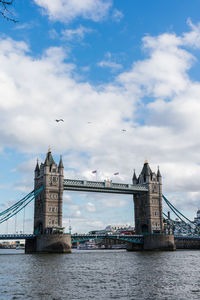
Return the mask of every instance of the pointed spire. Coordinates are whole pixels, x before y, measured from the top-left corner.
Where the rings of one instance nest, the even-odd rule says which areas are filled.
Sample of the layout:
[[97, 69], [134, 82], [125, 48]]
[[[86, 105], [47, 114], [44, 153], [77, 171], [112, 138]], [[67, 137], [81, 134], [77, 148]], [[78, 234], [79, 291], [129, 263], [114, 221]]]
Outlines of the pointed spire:
[[137, 177], [135, 172], [135, 168], [134, 171], [134, 172], [132, 180], [133, 184], [136, 184], [137, 182]]
[[159, 165], [158, 167], [157, 174], [157, 178], [160, 177], [162, 177], [159, 169]]
[[47, 166], [52, 166], [50, 165], [55, 164], [54, 160], [51, 153], [51, 149], [49, 148], [47, 153], [44, 165]]
[[59, 168], [64, 168], [63, 162], [62, 159], [62, 155], [60, 155], [60, 160], [58, 168], [61, 169]]
[[35, 172], [39, 172], [40, 171], [39, 166], [38, 160], [37, 158], [37, 163], [35, 168]]
[[141, 174], [146, 175], [144, 176], [149, 176], [153, 173], [152, 172], [149, 165], [147, 160], [145, 160], [143, 168]]
[[160, 183], [162, 179], [161, 180], [162, 177], [160, 173], [160, 170], [158, 165], [157, 178], [157, 179]]

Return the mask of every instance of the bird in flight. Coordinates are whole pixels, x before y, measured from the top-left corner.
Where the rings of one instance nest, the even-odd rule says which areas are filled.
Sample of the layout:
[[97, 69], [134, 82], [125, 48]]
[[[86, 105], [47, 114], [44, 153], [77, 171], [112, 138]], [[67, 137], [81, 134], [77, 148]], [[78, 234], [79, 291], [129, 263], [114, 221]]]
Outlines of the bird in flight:
[[62, 121], [63, 122], [65, 121], [62, 119], [57, 119], [54, 121], [58, 122]]
[[126, 130], [124, 129], [122, 129], [122, 132], [126, 132]]
[[87, 123], [89, 124], [93, 123], [89, 121]]

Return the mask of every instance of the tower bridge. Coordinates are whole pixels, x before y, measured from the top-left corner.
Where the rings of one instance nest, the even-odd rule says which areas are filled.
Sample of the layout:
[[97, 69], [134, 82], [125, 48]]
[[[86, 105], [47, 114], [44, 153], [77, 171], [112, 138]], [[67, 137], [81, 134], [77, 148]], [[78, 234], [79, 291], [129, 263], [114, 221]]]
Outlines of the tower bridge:
[[[35, 170], [34, 189], [37, 190], [43, 186], [42, 191], [35, 197], [34, 220], [34, 234], [37, 236], [32, 239], [27, 239], [26, 246], [26, 252], [40, 252], [44, 251], [53, 252], [70, 252], [71, 246], [71, 240], [70, 235], [63, 234], [62, 220], [63, 206], [63, 191], [77, 191], [124, 194], [133, 196], [134, 203], [135, 223], [135, 231], [136, 235], [142, 235], [143, 249], [157, 249], [172, 250], [175, 248], [173, 235], [168, 235], [164, 233], [163, 217], [162, 212], [162, 177], [158, 168], [157, 173], [152, 171], [146, 160], [138, 178], [134, 172], [132, 180], [132, 184], [121, 183], [117, 183], [107, 180], [103, 182], [99, 181], [92, 181], [69, 179], [64, 179], [64, 167], [61, 157], [58, 166], [54, 160], [50, 149], [46, 156], [45, 162], [39, 165], [37, 161]], [[129, 250], [134, 250], [137, 242], [129, 243]]]
[[8, 208], [4, 217], [0, 218], [0, 224], [21, 210], [21, 205], [27, 205], [30, 197], [34, 197], [34, 226], [32, 239], [30, 236], [26, 238], [26, 253], [35, 252], [53, 252], [66, 253], [71, 252], [71, 235], [63, 233], [62, 219], [63, 213], [63, 191], [69, 191], [86, 192], [113, 193], [133, 196], [135, 220], [135, 236], [142, 236], [137, 244], [138, 239], [132, 239], [132, 242], [128, 243], [128, 250], [138, 250], [138, 243], [141, 244], [139, 249], [151, 250], [155, 249], [164, 250], [174, 250], [175, 246], [173, 234], [166, 234], [163, 221], [162, 198], [162, 178], [159, 168], [156, 173], [152, 171], [146, 160], [140, 174], [137, 178], [135, 171], [133, 172], [132, 184], [120, 183], [115, 183], [109, 180], [103, 181], [92, 181], [69, 179], [64, 179], [64, 168], [61, 156], [58, 166], [54, 160], [50, 149], [46, 156], [44, 163], [36, 164], [34, 180], [34, 191], [24, 198], [11, 208], [11, 212]]

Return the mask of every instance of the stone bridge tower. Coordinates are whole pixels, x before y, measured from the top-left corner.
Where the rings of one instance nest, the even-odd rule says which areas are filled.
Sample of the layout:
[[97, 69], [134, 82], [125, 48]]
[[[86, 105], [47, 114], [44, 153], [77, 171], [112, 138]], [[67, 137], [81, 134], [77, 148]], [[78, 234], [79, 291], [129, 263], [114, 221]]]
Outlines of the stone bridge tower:
[[44, 164], [42, 162], [39, 168], [38, 161], [35, 170], [35, 188], [36, 190], [43, 185], [44, 187], [43, 191], [35, 198], [34, 219], [34, 233], [38, 233], [42, 234], [56, 232], [62, 232], [62, 217], [63, 195], [64, 166], [63, 168], [62, 158], [61, 157], [58, 167], [54, 160], [49, 148]]
[[134, 196], [135, 223], [136, 234], [144, 234], [163, 233], [163, 226], [162, 203], [162, 177], [158, 168], [157, 174], [151, 171], [150, 167], [147, 161], [145, 161], [143, 168], [138, 178], [136, 176], [135, 171], [133, 177], [133, 184], [146, 184], [148, 187], [148, 193], [141, 193]]
[[[139, 193], [134, 196], [135, 223], [135, 228], [136, 234], [143, 235], [144, 237], [144, 243], [141, 250], [175, 250], [174, 236], [165, 234], [164, 229], [163, 219], [162, 202], [162, 178], [158, 167], [157, 174], [151, 171], [151, 168], [146, 160], [143, 167], [138, 179], [134, 171], [133, 180], [133, 184], [139, 184], [141, 185], [145, 184], [148, 188], [148, 192]], [[137, 250], [135, 245], [132, 245], [127, 248], [127, 250]]]
[[38, 161], [35, 168], [34, 189], [36, 190], [42, 186], [44, 186], [43, 190], [41, 191], [39, 195], [35, 197], [34, 216], [34, 231], [35, 237], [32, 239], [26, 240], [25, 249], [25, 253], [45, 252], [54, 253], [71, 253], [71, 235], [63, 233], [64, 229], [62, 226], [62, 217], [63, 195], [64, 169], [62, 161], [62, 158], [60, 158], [59, 166], [55, 163], [51, 153], [51, 150], [49, 149], [44, 163], [39, 166]]

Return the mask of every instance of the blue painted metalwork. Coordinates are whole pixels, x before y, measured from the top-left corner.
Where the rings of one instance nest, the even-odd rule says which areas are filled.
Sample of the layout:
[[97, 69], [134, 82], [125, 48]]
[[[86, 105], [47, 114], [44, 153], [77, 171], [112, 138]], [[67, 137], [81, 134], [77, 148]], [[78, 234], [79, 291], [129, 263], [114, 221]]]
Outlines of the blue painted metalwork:
[[72, 243], [81, 242], [87, 241], [91, 239], [109, 239], [120, 240], [125, 242], [129, 242], [139, 244], [143, 244], [143, 235], [109, 235], [105, 234], [91, 235], [92, 234], [88, 235], [87, 234], [85, 235], [71, 235], [71, 239]]
[[8, 220], [17, 214], [23, 209], [33, 200], [34, 200], [37, 195], [42, 191], [44, 187], [42, 185], [38, 190], [34, 190], [27, 195], [23, 198], [7, 209], [1, 212], [0, 215], [0, 224]]
[[[164, 215], [166, 219], [165, 220], [172, 229], [175, 234], [178, 232], [183, 237], [187, 235], [187, 237], [192, 237], [190, 236], [197, 237], [197, 239], [200, 235], [200, 229], [195, 222], [194, 222], [190, 220], [185, 216], [163, 195], [162, 195], [164, 200], [168, 206], [172, 211], [181, 221], [181, 222], [174, 220], [173, 220], [170, 218], [164, 213], [162, 214]], [[185, 220], [189, 222], [188, 224]]]
[[16, 240], [31, 239], [35, 237], [35, 235], [31, 234], [0, 234], [0, 240]]
[[[178, 217], [179, 218], [182, 220], [180, 216], [178, 215], [180, 215], [184, 218], [189, 222], [193, 224], [194, 224], [194, 221], [192, 221], [189, 219], [178, 210], [167, 198], [163, 195], [162, 196], [166, 203], [171, 209]], [[184, 219], [183, 222], [185, 222]]]

